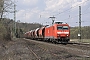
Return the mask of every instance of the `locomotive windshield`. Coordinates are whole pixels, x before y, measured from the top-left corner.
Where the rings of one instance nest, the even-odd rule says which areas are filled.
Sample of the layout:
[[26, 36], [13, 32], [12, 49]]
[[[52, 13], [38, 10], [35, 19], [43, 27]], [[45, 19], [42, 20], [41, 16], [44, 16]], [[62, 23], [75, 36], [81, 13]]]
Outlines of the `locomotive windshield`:
[[68, 26], [63, 26], [64, 31], [65, 30], [68, 30]]
[[68, 30], [68, 26], [57, 26], [57, 30]]

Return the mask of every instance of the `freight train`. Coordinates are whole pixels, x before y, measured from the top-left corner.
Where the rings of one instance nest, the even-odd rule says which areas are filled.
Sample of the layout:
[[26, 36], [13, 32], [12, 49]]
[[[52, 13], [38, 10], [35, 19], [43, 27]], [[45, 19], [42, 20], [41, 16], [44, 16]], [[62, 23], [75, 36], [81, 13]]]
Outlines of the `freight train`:
[[40, 28], [35, 29], [28, 32], [26, 32], [24, 36], [26, 37], [24, 38], [27, 38], [35, 40], [39, 40], [48, 41], [56, 43], [60, 42], [61, 43], [68, 43], [69, 40], [70, 42], [70, 27], [66, 22], [65, 24], [61, 22], [56, 22], [51, 26], [44, 26]]

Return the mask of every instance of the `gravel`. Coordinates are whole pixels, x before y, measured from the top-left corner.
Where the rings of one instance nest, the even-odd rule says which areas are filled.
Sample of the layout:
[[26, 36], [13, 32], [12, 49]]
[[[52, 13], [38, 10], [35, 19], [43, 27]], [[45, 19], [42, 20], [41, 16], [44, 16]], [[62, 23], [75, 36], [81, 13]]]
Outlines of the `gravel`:
[[22, 39], [16, 39], [12, 41], [9, 41], [3, 44], [4, 43], [0, 44], [0, 60], [90, 60], [90, 56], [89, 58], [90, 54], [90, 53], [89, 49], [88, 51], [72, 47], [73, 48], [68, 47], [64, 45], [61, 45], [53, 44], [45, 42], [32, 40], [28, 39], [30, 40]]

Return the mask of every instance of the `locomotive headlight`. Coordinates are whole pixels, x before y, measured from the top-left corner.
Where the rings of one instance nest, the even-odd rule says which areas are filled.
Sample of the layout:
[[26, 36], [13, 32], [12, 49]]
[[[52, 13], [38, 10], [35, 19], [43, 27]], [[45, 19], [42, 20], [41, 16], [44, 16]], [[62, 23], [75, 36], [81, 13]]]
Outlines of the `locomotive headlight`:
[[61, 36], [59, 34], [56, 36]]
[[68, 34], [67, 36], [69, 36]]

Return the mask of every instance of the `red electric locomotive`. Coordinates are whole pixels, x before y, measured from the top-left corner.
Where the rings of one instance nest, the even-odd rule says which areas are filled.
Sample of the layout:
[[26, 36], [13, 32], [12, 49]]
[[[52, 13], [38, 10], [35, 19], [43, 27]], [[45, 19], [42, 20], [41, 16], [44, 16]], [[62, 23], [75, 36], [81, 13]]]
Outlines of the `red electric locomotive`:
[[64, 24], [61, 22], [55, 22], [52, 26], [48, 27], [45, 28], [45, 37], [44, 38], [49, 41], [56, 42], [67, 43], [70, 39], [70, 28], [68, 24]]
[[32, 30], [26, 33], [25, 32], [25, 37], [31, 38], [31, 39], [44, 40], [53, 42], [58, 43], [59, 42], [64, 43], [68, 43], [69, 40], [70, 42], [70, 28], [68, 24], [64, 24], [61, 22], [56, 22], [51, 26], [46, 26], [48, 27], [45, 26], [41, 28], [37, 28], [36, 30]]

